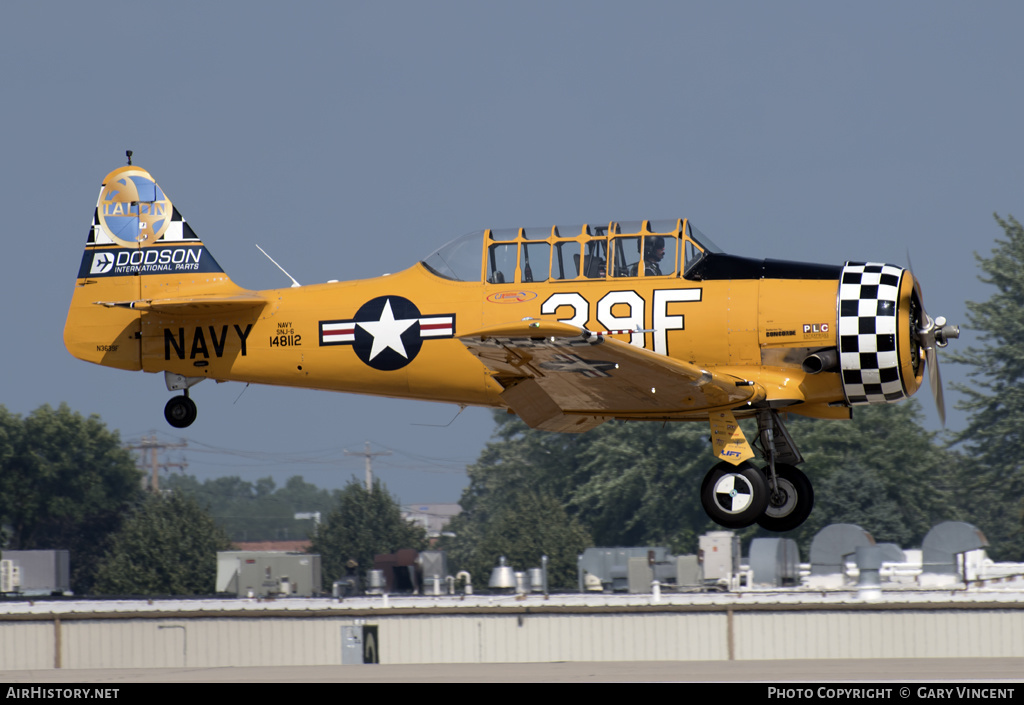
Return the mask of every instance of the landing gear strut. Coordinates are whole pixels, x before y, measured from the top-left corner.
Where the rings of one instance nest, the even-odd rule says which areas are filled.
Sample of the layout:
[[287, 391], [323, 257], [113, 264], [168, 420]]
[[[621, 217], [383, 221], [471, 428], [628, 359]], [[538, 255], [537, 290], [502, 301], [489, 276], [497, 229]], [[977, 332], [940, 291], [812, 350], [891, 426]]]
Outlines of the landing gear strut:
[[806, 475], [794, 466], [804, 461], [776, 410], [765, 410], [758, 412], [758, 449], [768, 464], [760, 470], [748, 460], [736, 466], [724, 461], [713, 467], [704, 478], [701, 491], [701, 501], [708, 516], [721, 526], [732, 529], [744, 528], [756, 523], [766, 530], [780, 532], [792, 530], [800, 526], [810, 515], [814, 500], [812, 486]]
[[170, 425], [176, 428], [183, 428], [187, 427], [193, 423], [197, 416], [197, 407], [194, 401], [190, 400], [187, 388], [182, 395], [172, 397], [165, 406], [164, 414], [167, 421]]
[[188, 377], [165, 371], [165, 383], [168, 391], [176, 391], [181, 390], [183, 394], [171, 398], [165, 406], [164, 413], [165, 418], [170, 425], [176, 428], [184, 428], [189, 426], [197, 419], [197, 408], [195, 402], [190, 399], [189, 388], [206, 378], [200, 377]]

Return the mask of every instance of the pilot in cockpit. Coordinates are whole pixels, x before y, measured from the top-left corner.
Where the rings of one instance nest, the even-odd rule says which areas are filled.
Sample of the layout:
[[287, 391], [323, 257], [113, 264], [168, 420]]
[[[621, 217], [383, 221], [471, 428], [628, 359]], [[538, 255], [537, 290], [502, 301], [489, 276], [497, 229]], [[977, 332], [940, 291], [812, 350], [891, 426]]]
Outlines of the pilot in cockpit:
[[[661, 236], [647, 236], [638, 242], [638, 246], [642, 241], [643, 247], [643, 257], [645, 276], [662, 276], [662, 272], [659, 264], [665, 254], [665, 239]], [[630, 266], [629, 276], [638, 276], [640, 263], [636, 262]]]

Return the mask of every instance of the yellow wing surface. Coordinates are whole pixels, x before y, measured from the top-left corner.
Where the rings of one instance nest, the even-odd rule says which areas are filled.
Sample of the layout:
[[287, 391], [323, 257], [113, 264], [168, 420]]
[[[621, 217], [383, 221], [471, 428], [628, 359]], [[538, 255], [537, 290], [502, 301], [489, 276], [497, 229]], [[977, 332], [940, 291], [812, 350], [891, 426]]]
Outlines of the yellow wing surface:
[[765, 398], [764, 390], [756, 383], [661, 355], [610, 337], [556, 321], [528, 320], [483, 329], [459, 337], [460, 341], [480, 359], [504, 388], [501, 396], [504, 402], [531, 427], [549, 431], [580, 432], [590, 429], [611, 418], [677, 418], [688, 415], [704, 415], [715, 410], [726, 410]]

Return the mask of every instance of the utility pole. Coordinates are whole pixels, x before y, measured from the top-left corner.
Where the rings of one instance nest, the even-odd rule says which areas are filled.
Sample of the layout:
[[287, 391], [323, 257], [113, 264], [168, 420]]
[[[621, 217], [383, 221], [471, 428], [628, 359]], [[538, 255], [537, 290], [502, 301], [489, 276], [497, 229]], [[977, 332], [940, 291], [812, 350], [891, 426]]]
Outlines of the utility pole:
[[165, 468], [175, 467], [184, 471], [188, 463], [160, 462], [158, 452], [168, 449], [187, 447], [187, 442], [183, 441], [176, 443], [160, 442], [155, 435], [150, 436], [143, 436], [138, 445], [126, 445], [127, 450], [141, 450], [141, 467], [145, 472], [147, 457], [150, 470], [150, 491], [155, 493], [159, 491], [159, 468]]
[[364, 452], [351, 452], [346, 449], [344, 451], [344, 455], [361, 455], [365, 457], [366, 487], [367, 492], [372, 492], [372, 456], [381, 456], [392, 455], [391, 451], [370, 452], [370, 442], [366, 440]]

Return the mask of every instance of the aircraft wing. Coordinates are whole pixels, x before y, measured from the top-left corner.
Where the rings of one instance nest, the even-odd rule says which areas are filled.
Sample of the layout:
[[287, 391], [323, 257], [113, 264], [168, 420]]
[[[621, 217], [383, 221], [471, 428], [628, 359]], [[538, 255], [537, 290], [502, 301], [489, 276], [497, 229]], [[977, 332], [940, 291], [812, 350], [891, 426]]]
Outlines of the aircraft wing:
[[505, 389], [501, 397], [529, 426], [546, 430], [585, 431], [610, 418], [663, 418], [672, 415], [733, 408], [746, 402], [763, 399], [764, 389], [750, 381], [706, 369], [567, 324], [553, 321], [527, 320], [480, 330], [460, 337], [461, 342], [483, 362]]
[[107, 307], [116, 307], [147, 311], [187, 314], [194, 314], [236, 311], [263, 306], [268, 302], [266, 298], [254, 293], [244, 293], [228, 295], [194, 295], [194, 296], [109, 302], [99, 301], [94, 303]]

